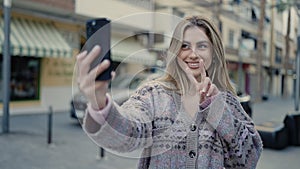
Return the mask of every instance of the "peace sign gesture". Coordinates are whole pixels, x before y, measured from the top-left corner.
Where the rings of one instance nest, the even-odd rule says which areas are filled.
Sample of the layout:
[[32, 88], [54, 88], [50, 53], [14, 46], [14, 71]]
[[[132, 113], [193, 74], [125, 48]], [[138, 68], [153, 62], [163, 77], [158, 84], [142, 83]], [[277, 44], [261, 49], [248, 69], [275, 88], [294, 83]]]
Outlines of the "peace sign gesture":
[[204, 62], [201, 58], [199, 61], [200, 77], [201, 75], [200, 82], [198, 81], [197, 80], [191, 69], [180, 59], [178, 59], [179, 61], [180, 66], [183, 68], [186, 73], [196, 92], [196, 93], [200, 95], [200, 99], [199, 102], [201, 103], [207, 99], [209, 97], [211, 97], [218, 94], [219, 92], [219, 90], [216, 85], [212, 83], [211, 79], [207, 76], [204, 64]]
[[180, 66], [185, 72], [188, 78], [192, 84], [192, 88], [186, 93], [182, 96], [182, 99], [183, 105], [186, 111], [193, 117], [198, 110], [200, 104], [208, 98], [218, 94], [220, 92], [216, 85], [212, 83], [211, 79], [207, 76], [206, 77], [206, 72], [203, 60], [201, 59], [199, 60], [200, 78], [198, 82], [196, 78], [196, 77], [198, 73], [194, 73], [185, 63], [182, 59], [178, 58], [178, 62]]

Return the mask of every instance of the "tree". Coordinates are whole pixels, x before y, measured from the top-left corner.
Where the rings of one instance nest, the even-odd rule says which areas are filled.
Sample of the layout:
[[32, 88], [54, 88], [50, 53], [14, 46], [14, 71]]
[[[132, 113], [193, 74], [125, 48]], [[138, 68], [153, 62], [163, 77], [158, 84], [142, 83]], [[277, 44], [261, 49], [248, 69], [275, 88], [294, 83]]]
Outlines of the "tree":
[[258, 102], [260, 102], [262, 98], [263, 90], [263, 85], [262, 66], [262, 61], [264, 53], [263, 48], [264, 48], [263, 41], [264, 24], [265, 18], [265, 12], [266, 0], [261, 0], [260, 11], [260, 16], [258, 28], [257, 37], [257, 56], [256, 60], [257, 66], [257, 85], [256, 90], [257, 96], [255, 100]]
[[284, 75], [283, 78], [283, 97], [287, 97], [287, 93], [288, 89], [287, 86], [287, 82], [285, 79], [287, 76], [288, 65], [290, 53], [290, 41], [291, 23], [291, 10], [294, 6], [295, 8], [297, 3], [296, 1], [298, 0], [279, 0], [276, 5], [271, 7], [276, 7], [277, 11], [281, 13], [286, 11], [288, 12], [287, 25], [287, 30], [285, 38], [285, 45], [286, 49], [285, 52], [285, 56], [283, 60]]

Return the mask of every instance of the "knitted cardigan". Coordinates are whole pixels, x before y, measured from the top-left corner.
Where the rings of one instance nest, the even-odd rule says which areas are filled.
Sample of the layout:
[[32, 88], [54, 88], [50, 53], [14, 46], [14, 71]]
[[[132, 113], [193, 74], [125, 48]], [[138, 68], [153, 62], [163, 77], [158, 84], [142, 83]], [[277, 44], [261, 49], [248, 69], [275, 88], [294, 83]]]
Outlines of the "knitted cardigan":
[[178, 93], [168, 90], [160, 83], [155, 82], [146, 84], [141, 87], [121, 106], [113, 103], [109, 113], [106, 118], [106, 122], [102, 126], [96, 125], [89, 113], [86, 114], [84, 119], [83, 128], [91, 138], [102, 147], [120, 152], [129, 152], [140, 148], [144, 148], [139, 164], [138, 168], [153, 168], [158, 169], [173, 168], [171, 169], [182, 168], [215, 169], [232, 168], [251, 169], [255, 168], [262, 150], [262, 142], [258, 132], [254, 129], [254, 124], [250, 117], [245, 113], [238, 100], [234, 95], [229, 92], [220, 92], [220, 93], [199, 106], [199, 110], [193, 118], [186, 113], [182, 105], [181, 97]]

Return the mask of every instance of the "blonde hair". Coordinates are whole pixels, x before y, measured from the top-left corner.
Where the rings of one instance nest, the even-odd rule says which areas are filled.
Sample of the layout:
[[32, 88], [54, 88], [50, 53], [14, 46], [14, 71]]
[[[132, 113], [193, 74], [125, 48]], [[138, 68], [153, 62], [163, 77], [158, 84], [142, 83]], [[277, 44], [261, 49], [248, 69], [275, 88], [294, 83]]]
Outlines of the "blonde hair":
[[183, 19], [176, 27], [174, 31], [166, 57], [167, 61], [166, 68], [166, 72], [165, 76], [160, 80], [164, 81], [171, 82], [175, 85], [177, 90], [182, 94], [184, 94], [188, 91], [191, 86], [190, 80], [187, 77], [185, 72], [178, 63], [177, 58], [181, 50], [184, 33], [187, 28], [194, 27], [202, 28], [205, 32], [211, 42], [213, 51], [212, 54], [212, 61], [211, 65], [207, 70], [208, 75], [211, 79], [214, 84], [218, 87], [220, 91], [230, 91], [235, 94], [235, 89], [230, 81], [226, 64], [225, 57], [225, 52], [223, 43], [218, 30], [211, 20], [207, 18], [200, 16], [192, 16]]

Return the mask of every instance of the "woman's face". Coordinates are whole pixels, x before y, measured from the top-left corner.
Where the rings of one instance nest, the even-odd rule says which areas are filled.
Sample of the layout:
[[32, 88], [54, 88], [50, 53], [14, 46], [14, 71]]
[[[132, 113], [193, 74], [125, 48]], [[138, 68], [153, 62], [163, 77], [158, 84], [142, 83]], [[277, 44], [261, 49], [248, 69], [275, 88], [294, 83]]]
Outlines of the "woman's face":
[[199, 28], [194, 26], [186, 29], [185, 33], [184, 31], [183, 42], [178, 57], [183, 60], [187, 67], [189, 67], [193, 74], [196, 79], [199, 79], [201, 72], [199, 64], [200, 59], [202, 59], [204, 63], [205, 69], [206, 70], [209, 68], [212, 62], [212, 46], [210, 41], [205, 32], [202, 28]]

